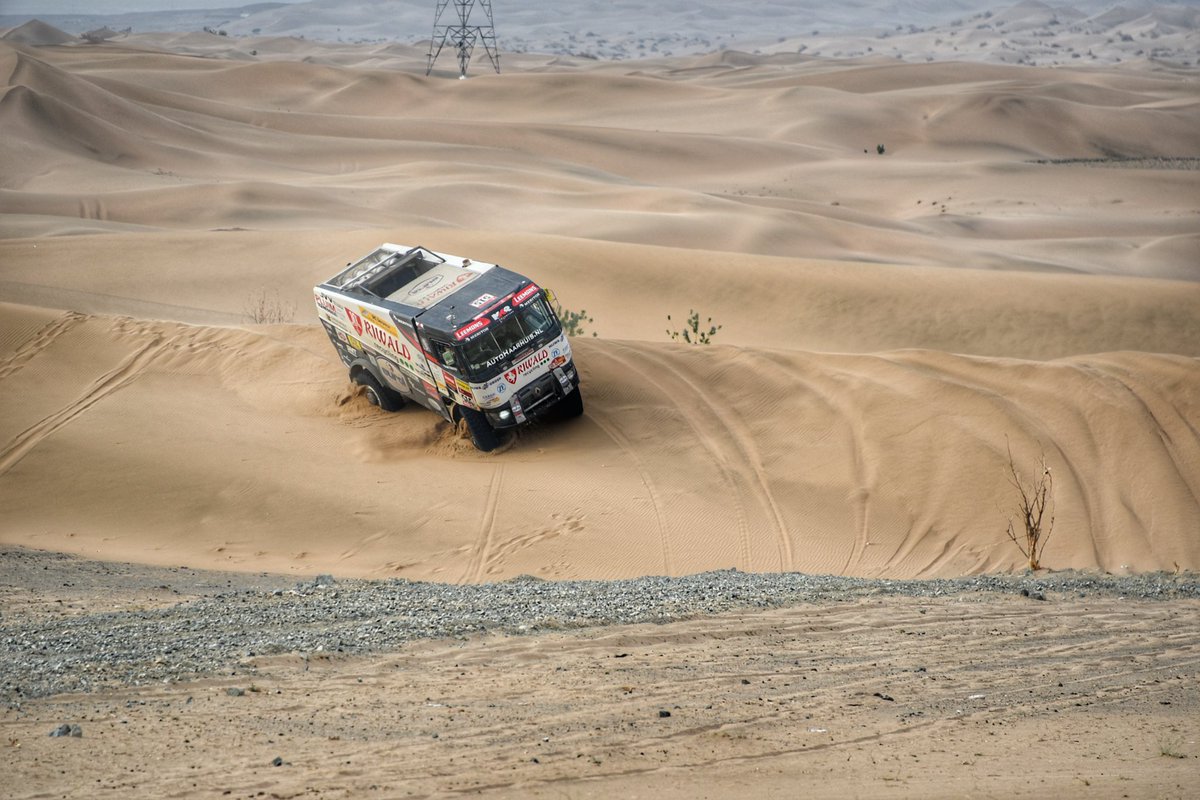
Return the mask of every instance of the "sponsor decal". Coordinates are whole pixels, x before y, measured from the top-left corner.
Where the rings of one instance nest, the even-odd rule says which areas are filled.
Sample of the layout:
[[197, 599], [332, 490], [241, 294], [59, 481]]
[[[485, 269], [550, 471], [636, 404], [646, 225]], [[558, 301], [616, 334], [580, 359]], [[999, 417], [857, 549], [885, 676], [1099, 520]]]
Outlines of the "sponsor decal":
[[461, 341], [483, 330], [491, 322], [486, 318], [477, 319], [466, 325], [460, 328], [455, 332], [454, 336], [457, 341]]
[[535, 284], [531, 284], [518, 292], [513, 298], [513, 304], [521, 304], [538, 293], [539, 289]]
[[315, 296], [316, 304], [319, 308], [336, 317], [338, 313], [338, 307], [330, 297], [319, 292], [315, 292]]
[[427, 306], [440, 299], [454, 292], [460, 287], [478, 277], [478, 273], [468, 272], [463, 272], [456, 275], [448, 282], [443, 283], [443, 274], [435, 273], [409, 290], [408, 295], [413, 298], [412, 302], [418, 305]]
[[426, 279], [416, 284], [409, 290], [408, 295], [413, 296], [423, 293], [437, 286], [443, 279], [441, 274], [435, 274]]
[[511, 347], [505, 350], [497, 356], [493, 356], [484, 363], [484, 367], [494, 367], [514, 353], [519, 353], [524, 346], [532, 342], [541, 335], [542, 331], [546, 331], [545, 327], [538, 327], [540, 328], [522, 339]]
[[377, 326], [389, 332], [394, 336], [400, 335], [397, 330], [391, 322], [374, 313], [369, 309], [359, 306], [362, 316]]
[[532, 370], [548, 359], [550, 355], [548, 350], [544, 348], [533, 355], [516, 364], [506, 372], [504, 377], [509, 384], [516, 384], [519, 377]]
[[510, 402], [510, 406], [515, 417], [519, 423], [523, 423], [527, 421], [527, 418], [524, 412], [518, 396], [515, 394]]
[[[470, 395], [478, 407], [491, 407], [497, 405], [501, 402], [500, 395], [500, 386], [490, 388], [481, 386], [476, 386], [470, 393]], [[500, 385], [503, 386], [503, 380]]]
[[508, 348], [495, 357], [488, 359], [484, 366], [489, 368], [504, 360], [513, 354], [519, 351], [543, 333], [544, 328], [535, 331], [524, 337], [512, 346]]
[[476, 308], [483, 308], [488, 303], [496, 299], [494, 295], [486, 293], [472, 301], [471, 301], [470, 305]]
[[406, 343], [400, 342], [396, 335], [378, 326], [371, 321], [360, 316], [347, 307], [346, 313], [357, 334], [361, 337], [371, 339], [396, 354], [406, 361], [411, 361], [411, 355]]
[[391, 361], [381, 357], [377, 357], [376, 362], [385, 380], [394, 388], [398, 390], [404, 391], [408, 390], [408, 383], [402, 371], [398, 365]]
[[[566, 356], [556, 356], [551, 363], [551, 368], [558, 367], [564, 365], [567, 361]], [[555, 353], [559, 352], [556, 349]]]
[[441, 376], [445, 382], [446, 394], [458, 402], [474, 407], [478, 407], [474, 397], [468, 384], [464, 381], [445, 371], [442, 371]]
[[492, 312], [489, 315], [492, 320], [498, 321], [512, 313], [512, 309], [511, 305], [505, 305]]
[[362, 350], [363, 348], [361, 341], [353, 337], [347, 336], [347, 343], [356, 350]]

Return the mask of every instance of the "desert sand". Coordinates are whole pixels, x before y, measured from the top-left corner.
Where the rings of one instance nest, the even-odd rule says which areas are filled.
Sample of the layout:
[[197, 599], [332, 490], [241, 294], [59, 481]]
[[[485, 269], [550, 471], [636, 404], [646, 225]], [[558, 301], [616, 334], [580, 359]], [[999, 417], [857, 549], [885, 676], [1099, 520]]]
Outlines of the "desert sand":
[[[1032, 477], [1043, 454], [1055, 478], [1055, 525], [1042, 560], [1047, 567], [1124, 573], [1200, 570], [1200, 68], [1143, 57], [1066, 66], [955, 60], [947, 41], [935, 60], [900, 61], [878, 51], [837, 59], [800, 52], [725, 52], [614, 61], [540, 53], [507, 53], [503, 72], [424, 76], [424, 46], [142, 32], [90, 47], [34, 25], [0, 39], [0, 543], [104, 559], [244, 571], [483, 583], [526, 574], [546, 579], [607, 579], [734, 568], [748, 572], [796, 571], [894, 579], [1016, 571], [1026, 563], [1004, 533], [1017, 499], [1006, 478], [1010, 450], [1018, 471]], [[574, 344], [588, 410], [581, 420], [526, 430], [504, 451], [485, 455], [424, 409], [380, 414], [355, 393], [312, 311], [311, 286], [386, 240], [498, 262], [531, 276], [592, 318]], [[570, 665], [600, 659], [597, 640], [571, 638], [537, 643], [472, 642], [479, 658], [522, 664], [521, 648], [561, 648]], [[687, 346], [666, 335], [693, 308], [722, 326], [712, 346]], [[881, 606], [836, 611], [892, 631], [862, 647], [893, 648], [892, 608]], [[778, 617], [711, 621], [709, 629], [789, 630], [800, 621], [783, 611]], [[393, 659], [348, 665], [338, 681], [361, 677], [389, 692]], [[757, 781], [755, 755], [733, 746], [730, 780]], [[277, 304], [279, 324], [251, 324], [246, 309], [257, 295]], [[1136, 786], [1170, 796], [1173, 777], [1146, 770]], [[865, 711], [850, 714], [866, 743], [884, 723]], [[437, 645], [406, 656], [416, 668], [446, 660]], [[946, 796], [1002, 785], [970, 772], [980, 784], [948, 784]], [[280, 669], [290, 693], [314, 678]], [[218, 684], [195, 691], [213, 715]], [[653, 646], [684, 655], [673, 631]], [[1047, 722], [1014, 723], [1021, 739]], [[935, 733], [902, 728], [905, 743]], [[1176, 634], [1164, 627], [1148, 653]]]

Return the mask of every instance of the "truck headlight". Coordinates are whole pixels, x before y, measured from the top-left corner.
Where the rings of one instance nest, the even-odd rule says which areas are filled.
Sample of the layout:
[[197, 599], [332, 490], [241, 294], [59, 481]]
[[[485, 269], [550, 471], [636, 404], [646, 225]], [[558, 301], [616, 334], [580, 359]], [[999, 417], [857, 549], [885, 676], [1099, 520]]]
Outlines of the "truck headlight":
[[497, 415], [498, 418], [503, 421], [506, 421], [511, 418], [512, 414], [510, 410], [504, 409], [499, 411]]

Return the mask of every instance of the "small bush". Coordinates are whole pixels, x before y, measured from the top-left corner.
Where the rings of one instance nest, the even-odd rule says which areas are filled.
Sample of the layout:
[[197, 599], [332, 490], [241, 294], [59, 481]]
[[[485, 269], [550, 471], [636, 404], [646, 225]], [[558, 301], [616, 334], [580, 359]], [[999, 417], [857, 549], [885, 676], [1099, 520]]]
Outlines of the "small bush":
[[1189, 757], [1182, 751], [1182, 737], [1177, 735], [1171, 736], [1164, 734], [1159, 737], [1158, 747], [1160, 756], [1169, 758], [1184, 759]]
[[[584, 323], [590, 324], [594, 323], [594, 319], [587, 315], [586, 310], [574, 311], [563, 307], [559, 301], [555, 299], [553, 309], [561, 322], [564, 332], [570, 337], [585, 336]], [[596, 333], [592, 331], [591, 336], [596, 337]]]
[[270, 324], [289, 323], [293, 321], [296, 308], [295, 303], [283, 301], [275, 290], [268, 291], [264, 288], [259, 288], [248, 295], [243, 306], [243, 317], [252, 324]]
[[[668, 328], [666, 332], [672, 340], [682, 340], [691, 344], [711, 344], [713, 338], [723, 326], [719, 325], [714, 325], [711, 317], [707, 318], [705, 325], [708, 330], [702, 330], [700, 322], [700, 314], [692, 309], [684, 327], [680, 330], [673, 330]], [[668, 322], [672, 321], [671, 315], [667, 315]]]

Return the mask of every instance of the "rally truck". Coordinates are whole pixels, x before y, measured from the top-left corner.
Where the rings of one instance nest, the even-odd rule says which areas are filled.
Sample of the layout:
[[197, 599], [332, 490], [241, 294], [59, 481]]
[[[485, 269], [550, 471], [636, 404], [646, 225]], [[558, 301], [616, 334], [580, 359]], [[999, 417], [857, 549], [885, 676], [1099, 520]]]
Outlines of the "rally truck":
[[318, 317], [349, 372], [350, 380], [362, 386], [369, 403], [391, 412], [410, 402], [425, 406], [453, 424], [464, 421], [475, 447], [486, 452], [498, 447], [509, 430], [542, 416], [573, 417], [583, 414], [583, 402], [570, 345], [553, 306], [553, 295], [523, 276], [497, 265], [416, 247], [386, 243], [314, 288]]

